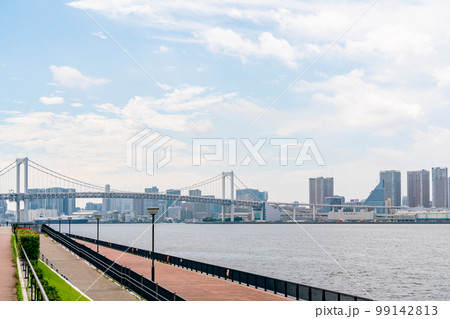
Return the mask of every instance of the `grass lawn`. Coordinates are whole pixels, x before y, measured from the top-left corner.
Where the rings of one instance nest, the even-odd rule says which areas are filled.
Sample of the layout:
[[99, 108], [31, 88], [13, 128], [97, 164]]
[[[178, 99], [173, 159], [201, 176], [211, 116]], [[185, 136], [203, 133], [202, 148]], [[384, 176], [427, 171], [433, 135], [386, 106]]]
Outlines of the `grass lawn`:
[[39, 261], [39, 266], [42, 270], [44, 278], [47, 280], [50, 285], [55, 287], [58, 292], [60, 296], [62, 301], [76, 301], [77, 299], [80, 301], [90, 301], [86, 297], [82, 295], [76, 290], [54, 272], [46, 265], [41, 261]]

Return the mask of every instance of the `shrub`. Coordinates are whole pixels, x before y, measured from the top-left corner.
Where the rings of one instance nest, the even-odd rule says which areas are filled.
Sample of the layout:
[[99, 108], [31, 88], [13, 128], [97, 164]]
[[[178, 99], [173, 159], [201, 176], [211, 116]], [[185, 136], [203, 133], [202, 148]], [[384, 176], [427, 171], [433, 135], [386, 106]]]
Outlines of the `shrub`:
[[29, 229], [17, 229], [16, 232], [18, 244], [18, 249], [22, 258], [23, 253], [21, 247], [22, 245], [27, 255], [30, 260], [39, 260], [40, 240], [39, 233]]

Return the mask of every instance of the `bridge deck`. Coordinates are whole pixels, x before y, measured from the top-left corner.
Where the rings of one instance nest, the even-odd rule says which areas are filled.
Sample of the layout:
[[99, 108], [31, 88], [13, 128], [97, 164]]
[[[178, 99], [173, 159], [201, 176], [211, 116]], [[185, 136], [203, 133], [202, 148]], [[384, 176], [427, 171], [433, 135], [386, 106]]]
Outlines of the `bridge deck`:
[[16, 295], [16, 290], [15, 286], [17, 281], [16, 276], [15, 278], [16, 269], [15, 265], [13, 261], [13, 256], [11, 246], [11, 227], [0, 227], [0, 252], [1, 250], [0, 259], [0, 301], [13, 301], [17, 300]]
[[[221, 279], [155, 261], [155, 281], [162, 286], [167, 289], [190, 301], [282, 301], [293, 300], [282, 296], [278, 295], [242, 285]], [[122, 265], [130, 268], [148, 278], [151, 278], [151, 260], [149, 259], [101, 246], [99, 248], [100, 253]], [[97, 245], [79, 240], [77, 240], [81, 243], [95, 250]]]

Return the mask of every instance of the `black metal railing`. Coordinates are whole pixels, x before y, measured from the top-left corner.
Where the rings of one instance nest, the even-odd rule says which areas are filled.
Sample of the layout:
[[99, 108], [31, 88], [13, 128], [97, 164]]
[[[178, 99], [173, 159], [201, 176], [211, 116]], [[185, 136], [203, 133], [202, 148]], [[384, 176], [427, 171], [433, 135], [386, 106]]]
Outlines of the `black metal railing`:
[[22, 266], [22, 270], [24, 274], [24, 277], [27, 281], [27, 290], [30, 289], [30, 300], [35, 301], [49, 301], [49, 300], [41, 283], [27, 255], [22, 245], [20, 248], [24, 256], [21, 258]]
[[53, 239], [61, 244], [88, 262], [108, 276], [146, 300], [159, 301], [184, 301], [185, 299], [170, 291], [138, 273], [113, 261], [65, 235], [54, 230], [46, 225], [42, 225], [42, 232], [47, 234]]
[[[315, 287], [260, 275], [234, 269], [196, 261], [188, 259], [154, 252], [155, 260], [193, 271], [202, 273], [252, 287], [293, 298], [297, 300], [318, 301], [373, 301], [371, 299], [334, 291]], [[130, 253], [136, 255], [151, 259], [151, 251], [110, 242], [99, 240], [99, 245]], [[70, 237], [93, 243], [97, 243], [96, 239], [71, 234]]]

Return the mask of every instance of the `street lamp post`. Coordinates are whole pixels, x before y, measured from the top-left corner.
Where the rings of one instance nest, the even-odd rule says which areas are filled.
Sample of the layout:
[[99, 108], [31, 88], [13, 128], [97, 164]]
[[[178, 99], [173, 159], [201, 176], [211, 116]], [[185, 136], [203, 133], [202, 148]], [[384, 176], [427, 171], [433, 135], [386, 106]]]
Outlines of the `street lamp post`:
[[67, 217], [69, 225], [69, 236], [71, 233], [71, 221], [73, 217], [72, 216], [68, 216], [70, 217]]
[[61, 222], [62, 218], [60, 217], [58, 217], [59, 227], [59, 232], [61, 232]]
[[152, 215], [152, 250], [151, 254], [152, 264], [151, 275], [151, 279], [154, 283], [155, 280], [155, 276], [154, 259], [154, 236], [155, 230], [154, 232], [155, 216], [160, 208], [157, 207], [150, 207], [152, 208], [147, 208], [148, 213], [151, 215]]
[[51, 219], [50, 217], [47, 218], [48, 222], [48, 226], [50, 227], [50, 223]]
[[97, 254], [99, 251], [99, 242], [98, 244], [99, 238], [99, 221], [102, 215], [101, 214], [98, 214], [94, 215], [94, 216], [97, 221]]

